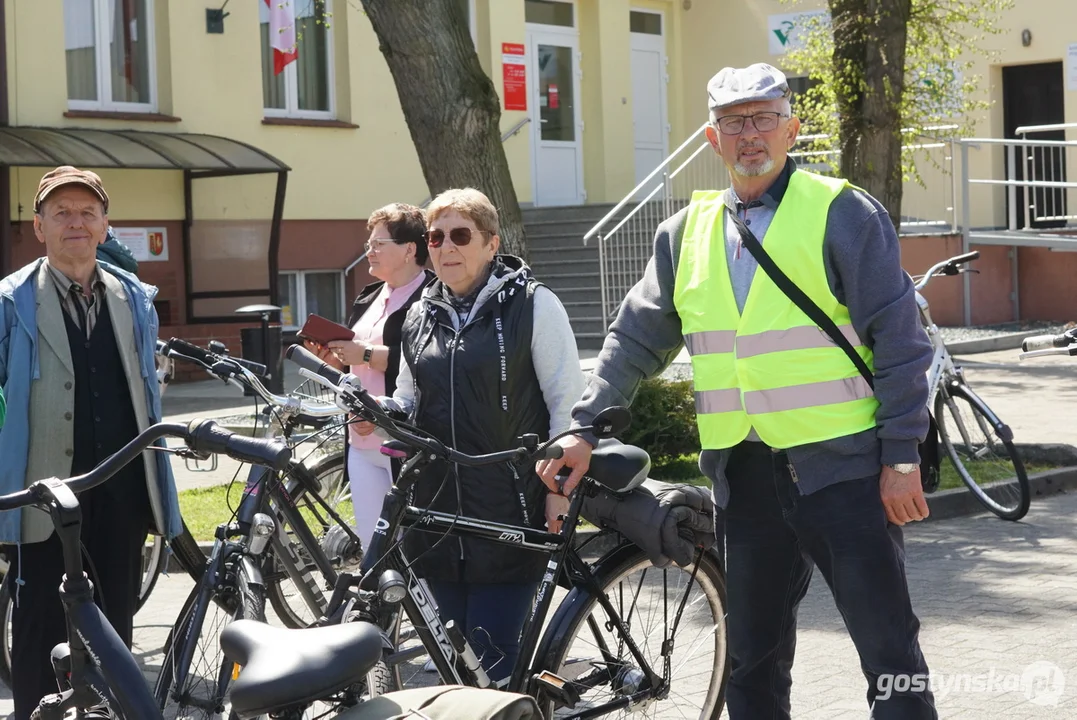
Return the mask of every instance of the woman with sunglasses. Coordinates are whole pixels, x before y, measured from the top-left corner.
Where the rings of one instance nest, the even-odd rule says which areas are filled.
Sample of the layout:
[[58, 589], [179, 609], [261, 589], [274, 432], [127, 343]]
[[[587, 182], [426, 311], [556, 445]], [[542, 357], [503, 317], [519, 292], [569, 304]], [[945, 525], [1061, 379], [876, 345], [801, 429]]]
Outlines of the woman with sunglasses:
[[[538, 282], [521, 258], [501, 254], [497, 211], [485, 194], [471, 188], [444, 191], [427, 206], [427, 242], [437, 279], [409, 312], [403, 331], [403, 358], [395, 396], [382, 399], [447, 444], [467, 454], [489, 453], [514, 448], [518, 436], [532, 432], [544, 439], [569, 427], [571, 406], [583, 393], [584, 381], [575, 340], [566, 311], [552, 291]], [[418, 574], [428, 582], [444, 618], [455, 620], [494, 681], [508, 677], [519, 653], [520, 632], [546, 563], [541, 554], [471, 538], [442, 539], [438, 534], [411, 531], [404, 540], [408, 557], [414, 559]], [[517, 477], [509, 466], [471, 467], [430, 466], [414, 488], [414, 506], [491, 521], [559, 530], [557, 515], [567, 511], [567, 498], [550, 494], [532, 469]]]
[[[423, 268], [428, 258], [425, 236], [426, 226], [423, 210], [398, 202], [373, 211], [368, 220], [369, 237], [365, 245], [370, 272], [377, 280], [363, 288], [354, 301], [346, 324], [356, 332], [353, 341], [331, 341], [326, 348], [309, 341], [304, 343], [325, 361], [342, 370], [347, 366], [370, 392], [376, 394], [391, 394], [395, 391], [400, 363], [400, 344], [402, 328], [407, 311], [419, 298], [423, 288], [434, 279], [433, 273]], [[384, 496], [392, 486], [391, 459], [380, 453], [381, 437], [371, 434], [372, 427], [351, 424], [348, 433], [348, 449], [345, 473], [350, 486], [357, 533], [364, 546], [368, 545], [381, 511]]]

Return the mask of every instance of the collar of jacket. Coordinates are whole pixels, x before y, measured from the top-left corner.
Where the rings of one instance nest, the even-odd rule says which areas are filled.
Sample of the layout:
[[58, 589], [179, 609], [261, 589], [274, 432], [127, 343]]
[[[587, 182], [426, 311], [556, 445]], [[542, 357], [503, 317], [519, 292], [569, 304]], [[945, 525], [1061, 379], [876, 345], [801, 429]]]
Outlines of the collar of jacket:
[[[493, 298], [507, 285], [514, 283], [524, 286], [535, 277], [532, 271], [522, 259], [516, 256], [499, 254], [494, 257], [490, 275], [477, 297], [468, 316], [468, 322], [477, 317], [489, 302]], [[449, 289], [438, 279], [423, 290], [423, 299], [431, 306], [445, 310], [453, 318], [457, 317], [452, 305], [446, 298]]]
[[[791, 175], [798, 169], [793, 157], [787, 157], [785, 166], [782, 171], [767, 190], [763, 194], [760, 199], [748, 204], [747, 207], [765, 206], [776, 211], [788, 187]], [[724, 203], [734, 214], [746, 207], [737, 198], [731, 186], [724, 195]]]

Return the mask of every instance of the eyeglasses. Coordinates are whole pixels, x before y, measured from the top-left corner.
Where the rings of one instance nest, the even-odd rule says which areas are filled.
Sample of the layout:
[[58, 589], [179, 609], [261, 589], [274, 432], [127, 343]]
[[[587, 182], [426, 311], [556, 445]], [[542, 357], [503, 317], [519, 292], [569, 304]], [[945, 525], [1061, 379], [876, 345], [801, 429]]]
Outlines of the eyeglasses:
[[768, 132], [774, 130], [777, 126], [780, 118], [788, 118], [789, 115], [776, 112], [762, 112], [751, 115], [727, 115], [717, 119], [717, 124], [722, 133], [728, 135], [738, 135], [744, 130], [745, 122], [751, 120], [757, 132]]
[[380, 239], [370, 240], [365, 243], [364, 247], [367, 253], [379, 252], [386, 246], [392, 244], [405, 244], [409, 241], [402, 241], [392, 238]]
[[[466, 227], [452, 228], [448, 234], [448, 238], [454, 246], [461, 247], [466, 246], [471, 242], [473, 231], [482, 234], [487, 234], [486, 231], [478, 230], [474, 231]], [[444, 244], [446, 237], [445, 231], [441, 230], [431, 230], [424, 234], [429, 248], [439, 248]]]

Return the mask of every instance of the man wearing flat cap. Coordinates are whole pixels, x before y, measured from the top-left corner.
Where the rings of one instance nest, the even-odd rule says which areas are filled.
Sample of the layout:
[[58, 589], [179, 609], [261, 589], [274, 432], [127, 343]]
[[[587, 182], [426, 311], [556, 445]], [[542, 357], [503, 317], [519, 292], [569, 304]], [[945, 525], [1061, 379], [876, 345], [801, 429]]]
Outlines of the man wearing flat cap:
[[[0, 281], [0, 383], [7, 401], [7, 418], [0, 433], [0, 494], [15, 492], [44, 477], [64, 478], [87, 472], [162, 417], [154, 357], [159, 322], [152, 302], [157, 290], [120, 268], [96, 259], [96, 250], [107, 236], [109, 198], [98, 174], [65, 165], [43, 175], [34, 202], [34, 232], [46, 255]], [[106, 483], [79, 495], [83, 521], [82, 539], [97, 600], [123, 641], [131, 645], [134, 612], [140, 584], [142, 551], [147, 532], [154, 531], [171, 540], [181, 528], [176, 489], [166, 454], [148, 450]], [[42, 696], [58, 691], [49, 656], [54, 645], [66, 641], [65, 618], [58, 591], [64, 569], [60, 544], [47, 513], [31, 509], [0, 514], [0, 543], [7, 545], [14, 604], [12, 623], [12, 678], [16, 720], [27, 720]]]
[[[921, 683], [891, 683], [906, 692], [880, 693], [880, 676], [927, 677], [928, 669], [918, 643], [919, 624], [907, 588], [901, 525], [928, 516], [920, 480], [918, 447], [929, 431], [926, 375], [933, 352], [921, 328], [912, 280], [901, 268], [899, 243], [891, 220], [877, 200], [843, 180], [823, 177], [798, 168], [788, 155], [800, 130], [784, 75], [768, 64], [723, 69], [708, 82], [709, 141], [730, 172], [730, 189], [695, 193], [690, 205], [660, 225], [644, 276], [628, 294], [608, 334], [585, 394], [572, 411], [576, 425], [586, 425], [605, 406], [629, 405], [643, 379], [660, 374], [686, 345], [692, 361], [702, 471], [711, 479], [716, 506], [724, 508], [728, 594], [728, 641], [731, 670], [726, 700], [731, 720], [789, 719], [797, 610], [816, 566], [831, 589], [861, 661], [874, 718], [937, 718], [932, 695]], [[563, 438], [564, 458], [542, 463], [538, 471], [550, 486], [562, 465], [573, 469], [564, 489], [570, 492], [588, 466], [593, 442]], [[795, 302], [756, 260], [764, 252], [816, 309]], [[832, 328], [830, 336], [811, 317]]]

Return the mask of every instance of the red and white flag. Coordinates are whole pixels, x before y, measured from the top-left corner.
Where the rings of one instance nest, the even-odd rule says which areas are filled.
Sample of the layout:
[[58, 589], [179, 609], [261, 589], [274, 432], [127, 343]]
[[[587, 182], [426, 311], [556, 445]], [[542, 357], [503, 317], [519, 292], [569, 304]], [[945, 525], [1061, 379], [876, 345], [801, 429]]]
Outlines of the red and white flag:
[[264, 0], [269, 9], [270, 16], [269, 27], [269, 43], [273, 51], [274, 74], [279, 75], [289, 63], [297, 60], [298, 54], [296, 39], [294, 0]]

